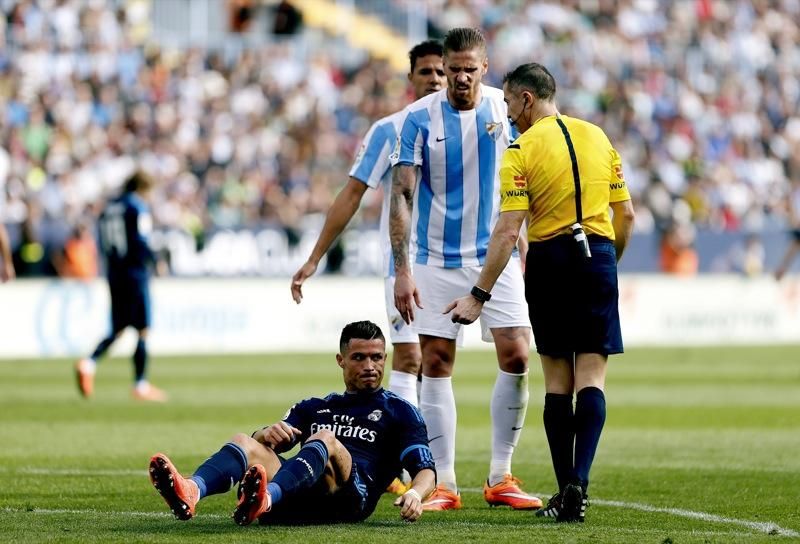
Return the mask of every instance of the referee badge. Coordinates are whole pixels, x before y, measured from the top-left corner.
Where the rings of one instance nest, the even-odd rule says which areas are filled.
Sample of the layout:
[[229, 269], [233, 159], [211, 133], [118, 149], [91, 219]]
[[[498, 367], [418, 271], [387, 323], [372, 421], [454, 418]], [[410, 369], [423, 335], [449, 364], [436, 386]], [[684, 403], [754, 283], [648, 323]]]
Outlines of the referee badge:
[[486, 130], [489, 136], [495, 141], [502, 135], [503, 131], [503, 126], [502, 122], [487, 122], [485, 126], [486, 126]]

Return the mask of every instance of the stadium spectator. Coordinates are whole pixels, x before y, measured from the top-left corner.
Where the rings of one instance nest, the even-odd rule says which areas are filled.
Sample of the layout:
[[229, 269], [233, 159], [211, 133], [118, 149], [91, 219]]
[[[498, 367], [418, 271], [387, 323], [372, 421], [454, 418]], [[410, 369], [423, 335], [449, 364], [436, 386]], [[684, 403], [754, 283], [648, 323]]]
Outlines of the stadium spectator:
[[[390, 162], [389, 156], [394, 146], [404, 118], [404, 111], [400, 111], [378, 121], [372, 125], [366, 135], [350, 172], [348, 181], [331, 205], [319, 236], [309, 258], [293, 276], [291, 286], [293, 299], [299, 304], [303, 299], [302, 287], [305, 281], [315, 273], [320, 261], [355, 214], [362, 200], [367, 188], [383, 188], [383, 203], [381, 215], [381, 242], [383, 246], [384, 262], [383, 266], [387, 317], [390, 325], [390, 336], [393, 346], [392, 370], [389, 381], [389, 389], [417, 407], [417, 378], [421, 360], [418, 336], [406, 325], [394, 306], [393, 296], [394, 278], [391, 266], [391, 248], [389, 240], [389, 200], [391, 192]], [[439, 42], [430, 40], [418, 44], [409, 52], [410, 68], [408, 75], [416, 99], [440, 90], [444, 83], [444, 69], [442, 65], [442, 47]]]
[[151, 321], [149, 278], [156, 259], [148, 244], [148, 237], [152, 228], [152, 219], [147, 199], [154, 183], [150, 176], [140, 170], [133, 173], [127, 180], [122, 194], [108, 204], [99, 219], [101, 243], [106, 259], [106, 268], [111, 304], [111, 331], [98, 345], [90, 357], [79, 360], [75, 366], [78, 388], [83, 397], [88, 398], [94, 394], [94, 380], [98, 361], [129, 326], [137, 331], [138, 339], [132, 359], [134, 370], [134, 387], [132, 393], [134, 400], [165, 402], [168, 395], [147, 380], [148, 362], [147, 337]]
[[695, 235], [693, 226], [689, 224], [674, 223], [667, 228], [662, 237], [660, 249], [660, 268], [663, 273], [681, 276], [693, 276], [697, 274], [699, 265], [699, 257], [693, 245]]
[[[390, 219], [390, 228], [395, 274], [394, 300], [401, 317], [419, 333], [422, 356], [422, 381], [419, 406], [427, 424], [438, 475], [437, 491], [425, 502], [425, 510], [448, 510], [462, 508], [456, 480], [455, 463], [456, 409], [452, 380], [460, 325], [441, 313], [447, 303], [477, 280], [485, 257], [491, 226], [497, 218], [497, 167], [500, 155], [509, 143], [510, 131], [501, 91], [481, 84], [488, 65], [485, 39], [477, 29], [455, 27], [444, 38], [444, 64], [448, 87], [410, 104], [391, 159], [394, 166]], [[528, 398], [528, 355], [530, 335], [523, 299], [523, 276], [519, 259], [515, 257], [506, 267], [495, 300], [487, 305], [481, 317], [485, 340], [494, 341], [499, 369], [491, 400], [492, 434], [491, 462], [483, 496], [489, 504], [510, 506], [516, 509], [539, 509], [542, 501], [521, 491], [517, 480], [511, 475], [511, 461], [524, 421]], [[409, 245], [415, 257], [412, 274]]]
[[[187, 520], [194, 516], [197, 503], [206, 496], [227, 492], [239, 480], [239, 500], [233, 514], [236, 524], [247, 525], [258, 519], [262, 523], [281, 522], [318, 523], [356, 522], [367, 518], [373, 511], [386, 486], [403, 467], [413, 475], [411, 488], [393, 502], [404, 520], [415, 521], [422, 513], [422, 499], [433, 490], [435, 482], [434, 464], [428, 446], [425, 425], [417, 409], [397, 396], [381, 388], [386, 354], [384, 337], [379, 327], [368, 320], [349, 324], [342, 330], [336, 361], [341, 369], [346, 389], [343, 394], [332, 393], [324, 398], [310, 398], [295, 404], [281, 421], [248, 435], [238, 434], [201, 465], [190, 478], [183, 478], [165, 454], [159, 453], [150, 458], [150, 480], [178, 519]], [[289, 450], [300, 443], [300, 449], [295, 457], [286, 460], [278, 454]]]
[[785, 204], [789, 221], [790, 230], [789, 234], [790, 240], [780, 263], [774, 273], [776, 280], [781, 280], [789, 270], [797, 254], [800, 253], [800, 176], [792, 182], [790, 193], [786, 199]]
[[[621, 159], [602, 129], [583, 120], [560, 115], [555, 101], [556, 89], [555, 79], [543, 65], [532, 63], [519, 66], [504, 77], [504, 94], [510, 118], [522, 134], [504, 153], [500, 170], [502, 211], [493, 231], [486, 262], [471, 293], [447, 305], [454, 322], [470, 323], [478, 318], [511, 255], [521, 228], [527, 219], [529, 247], [525, 283], [530, 319], [545, 378], [544, 423], [559, 490], [536, 516], [551, 517], [564, 522], [584, 521], [588, 500], [589, 473], [605, 421], [606, 410], [604, 388], [608, 355], [623, 351], [618, 309], [617, 266], [633, 230], [634, 212], [623, 175]], [[577, 396], [573, 412], [573, 391]]]
[[55, 267], [60, 277], [81, 279], [86, 280], [96, 277], [98, 273], [98, 259], [96, 242], [88, 226], [84, 223], [79, 223], [69, 238], [64, 242], [63, 254], [57, 256]]
[[13, 259], [7, 232], [4, 224], [0, 221], [0, 282], [6, 282], [15, 279], [15, 270], [13, 264]]

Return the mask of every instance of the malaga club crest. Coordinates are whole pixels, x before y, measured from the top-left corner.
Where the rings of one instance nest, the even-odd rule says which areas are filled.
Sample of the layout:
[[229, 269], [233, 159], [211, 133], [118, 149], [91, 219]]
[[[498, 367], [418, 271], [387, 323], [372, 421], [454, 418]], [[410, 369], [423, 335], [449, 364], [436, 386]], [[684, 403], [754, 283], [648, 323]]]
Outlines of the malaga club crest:
[[367, 416], [370, 421], [376, 422], [380, 420], [382, 416], [382, 411], [380, 410], [375, 410]]
[[486, 128], [487, 134], [491, 137], [493, 141], [497, 141], [503, 131], [503, 126], [502, 122], [486, 122]]

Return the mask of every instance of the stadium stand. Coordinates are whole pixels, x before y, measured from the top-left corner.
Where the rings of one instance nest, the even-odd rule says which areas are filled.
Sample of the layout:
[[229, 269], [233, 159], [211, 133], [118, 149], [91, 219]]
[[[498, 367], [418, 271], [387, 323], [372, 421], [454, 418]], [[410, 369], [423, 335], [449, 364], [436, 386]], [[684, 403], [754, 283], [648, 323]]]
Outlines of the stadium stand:
[[[400, 108], [407, 101], [404, 69], [407, 32], [422, 15], [431, 36], [458, 24], [483, 27], [492, 49], [489, 81], [497, 84], [505, 71], [523, 61], [536, 60], [550, 67], [559, 83], [561, 109], [602, 125], [619, 147], [637, 209], [637, 232], [625, 263], [626, 271], [658, 271], [661, 235], [677, 226], [690, 233], [700, 272], [733, 270], [736, 249], [756, 235], [763, 247], [763, 268], [776, 263], [783, 250], [790, 180], [800, 177], [800, 27], [800, 0], [761, 0], [746, 2], [621, 0], [495, 1], [484, 0], [382, 1], [290, 0], [303, 19], [293, 34], [271, 34], [276, 2], [256, 2], [246, 32], [233, 33], [213, 10], [227, 9], [224, 0], [193, 2], [188, 23], [165, 31], [167, 3], [144, 0], [1, 1], [0, 38], [5, 45], [0, 54], [0, 206], [22, 275], [55, 275], [57, 258], [75, 225], [94, 222], [101, 201], [117, 189], [137, 158], [160, 179], [154, 212], [160, 236], [154, 239], [178, 276], [217, 272], [186, 264], [186, 252], [195, 256], [213, 246], [217, 231], [245, 232], [253, 240], [278, 240], [266, 250], [288, 258], [313, 232], [342, 182], [360, 138], [372, 120]], [[380, 208], [380, 195], [373, 195], [353, 227], [371, 234]], [[245, 271], [249, 274], [289, 274], [295, 263]], [[205, 42], [195, 21], [218, 25]], [[346, 272], [371, 273], [368, 263]], [[335, 20], [347, 25], [348, 33], [329, 25]], [[353, 6], [360, 11], [351, 17], [340, 14]], [[342, 256], [328, 264], [335, 270]]]

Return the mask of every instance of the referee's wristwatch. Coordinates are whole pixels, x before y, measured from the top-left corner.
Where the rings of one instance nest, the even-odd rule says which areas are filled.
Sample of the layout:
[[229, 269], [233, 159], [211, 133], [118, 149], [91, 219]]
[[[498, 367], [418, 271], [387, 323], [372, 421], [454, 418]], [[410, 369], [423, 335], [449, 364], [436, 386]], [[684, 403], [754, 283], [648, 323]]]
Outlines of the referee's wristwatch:
[[490, 300], [492, 296], [490, 292], [483, 289], [476, 285], [472, 287], [470, 294], [476, 299], [482, 303], [486, 303]]

